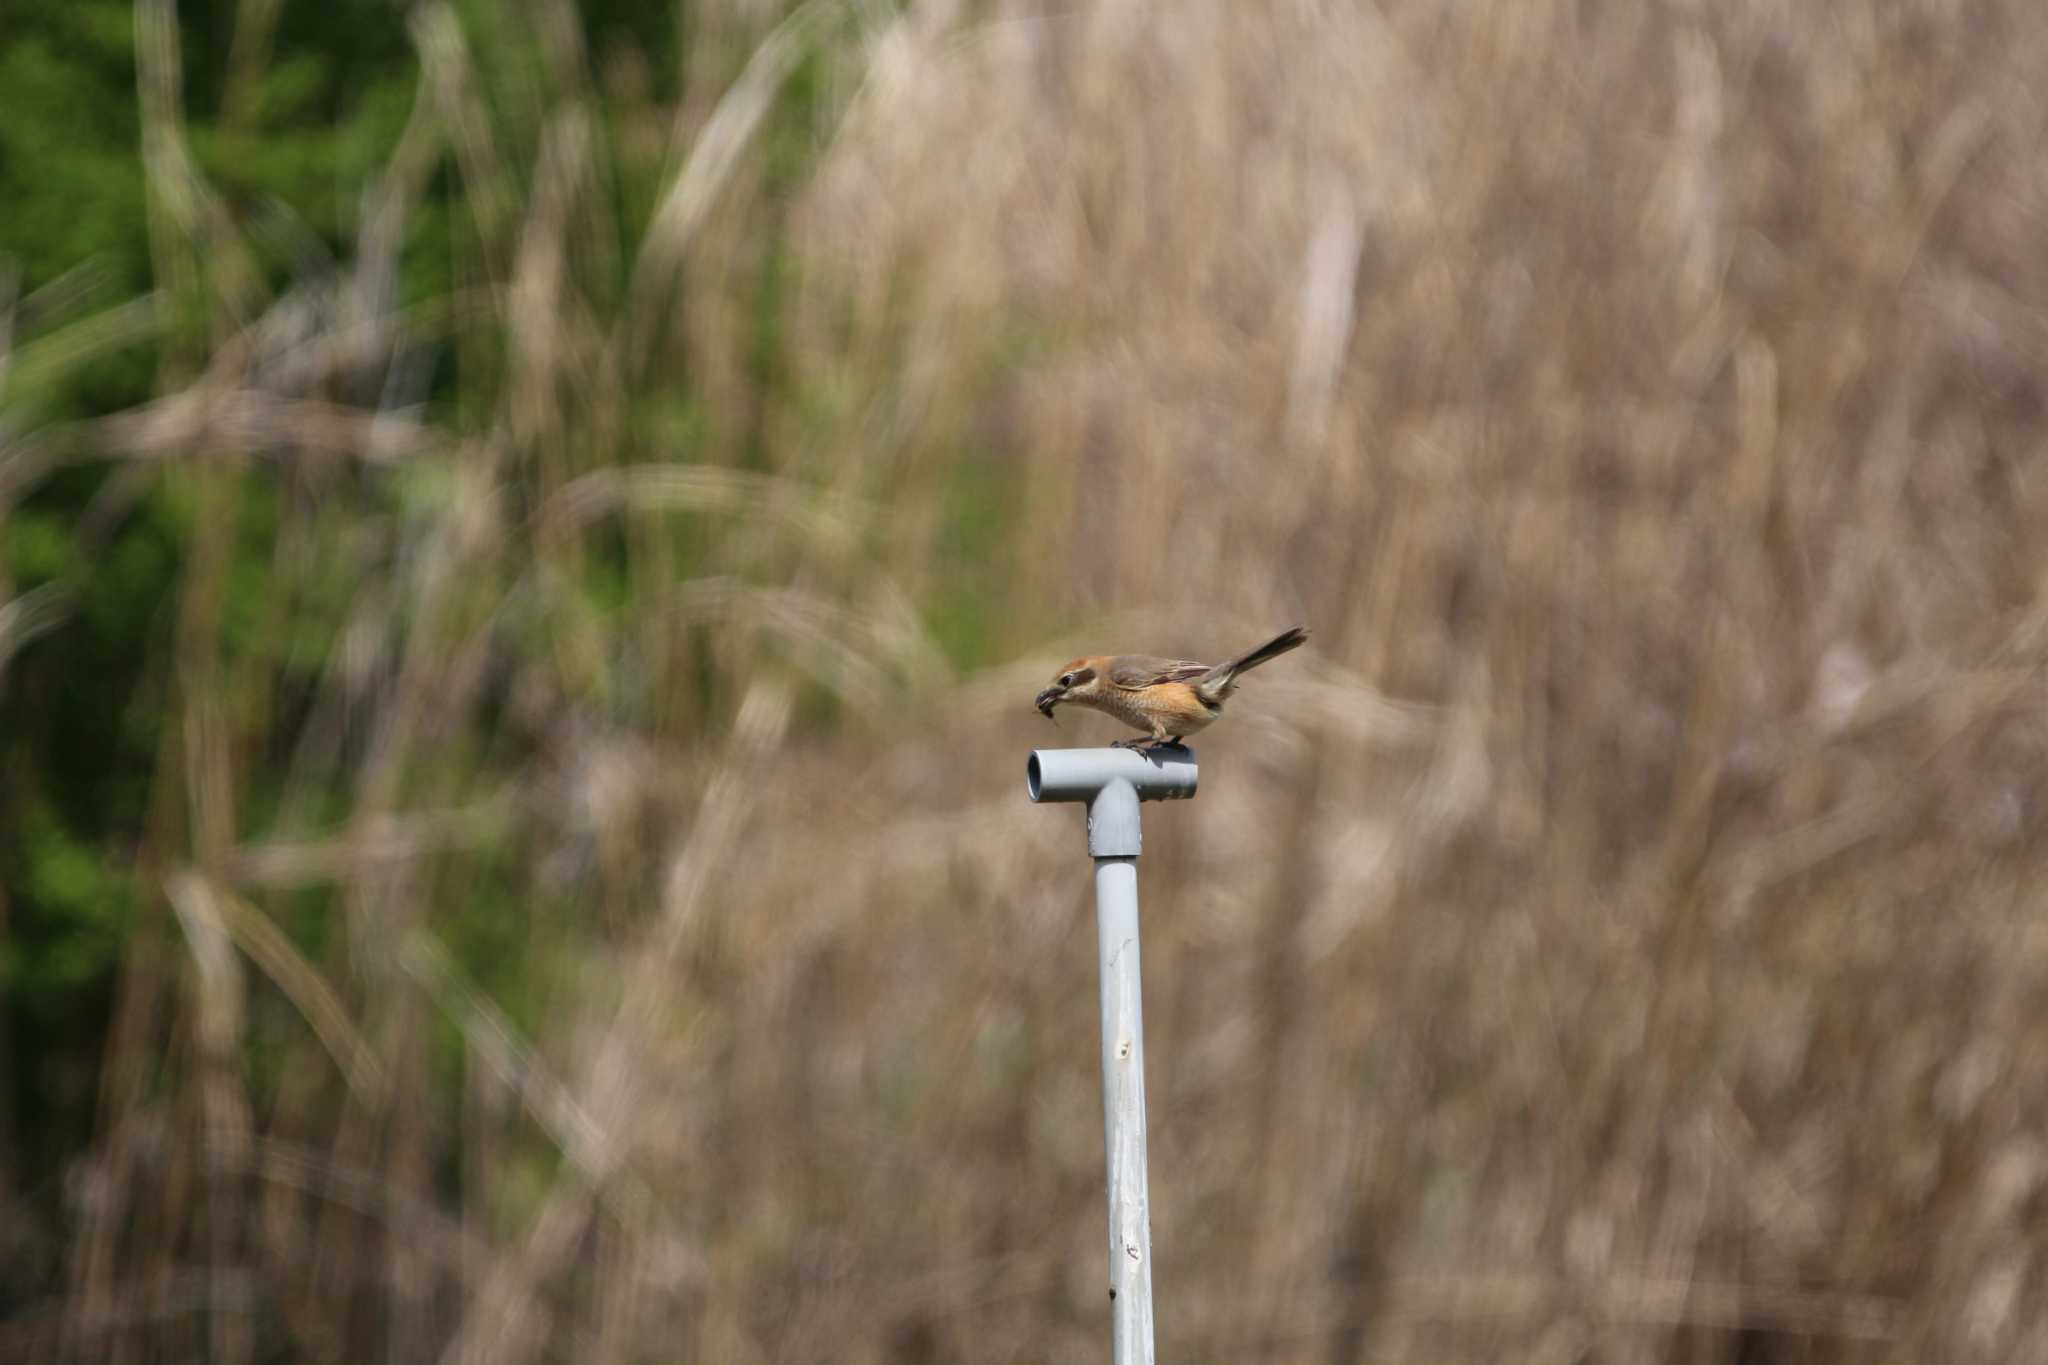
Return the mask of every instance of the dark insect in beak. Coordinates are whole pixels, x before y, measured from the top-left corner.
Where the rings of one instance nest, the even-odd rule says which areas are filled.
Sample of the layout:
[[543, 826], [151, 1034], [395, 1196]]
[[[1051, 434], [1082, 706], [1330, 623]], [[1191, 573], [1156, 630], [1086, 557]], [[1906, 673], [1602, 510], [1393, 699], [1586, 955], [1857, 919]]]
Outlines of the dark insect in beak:
[[1048, 718], [1053, 718], [1055, 705], [1064, 697], [1064, 689], [1056, 686], [1041, 691], [1035, 699], [1034, 704], [1041, 714]]

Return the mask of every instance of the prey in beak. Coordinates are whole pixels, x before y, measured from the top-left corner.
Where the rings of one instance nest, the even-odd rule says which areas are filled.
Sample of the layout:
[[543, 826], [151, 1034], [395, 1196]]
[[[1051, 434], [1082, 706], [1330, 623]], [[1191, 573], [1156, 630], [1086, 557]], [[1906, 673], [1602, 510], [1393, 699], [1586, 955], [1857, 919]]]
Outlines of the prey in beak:
[[1095, 698], [1100, 689], [1096, 686], [1098, 677], [1097, 660], [1085, 658], [1075, 660], [1066, 665], [1048, 686], [1036, 695], [1033, 706], [1048, 719], [1054, 718], [1055, 708], [1062, 703], [1089, 706], [1097, 705]]

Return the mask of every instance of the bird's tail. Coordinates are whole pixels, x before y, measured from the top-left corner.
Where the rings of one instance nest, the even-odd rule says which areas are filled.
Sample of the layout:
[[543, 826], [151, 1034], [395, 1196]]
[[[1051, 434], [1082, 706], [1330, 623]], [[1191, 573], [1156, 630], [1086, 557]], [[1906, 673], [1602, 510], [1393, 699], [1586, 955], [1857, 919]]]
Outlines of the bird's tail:
[[1235, 659], [1214, 667], [1200, 679], [1200, 687], [1205, 692], [1225, 689], [1231, 685], [1237, 675], [1298, 647], [1309, 639], [1309, 631], [1302, 627], [1294, 627]]

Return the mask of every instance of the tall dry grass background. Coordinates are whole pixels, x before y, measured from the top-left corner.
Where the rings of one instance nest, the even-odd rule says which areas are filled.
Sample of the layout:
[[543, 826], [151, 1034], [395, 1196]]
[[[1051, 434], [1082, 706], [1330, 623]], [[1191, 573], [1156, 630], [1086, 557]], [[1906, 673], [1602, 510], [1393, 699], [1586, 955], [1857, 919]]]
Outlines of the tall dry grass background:
[[[75, 1154], [42, 1300], [0, 1327], [0, 1354], [18, 1360], [900, 1361], [1096, 1359], [1107, 1353], [1092, 914], [1076, 819], [1023, 804], [1025, 750], [1108, 738], [1086, 719], [1052, 731], [1027, 703], [1056, 660], [1091, 645], [1210, 655], [1305, 621], [1317, 646], [1257, 675], [1202, 747], [1203, 796], [1149, 815], [1144, 894], [1161, 1354], [1182, 1361], [2023, 1361], [2048, 1359], [2048, 903], [2048, 157], [2048, 13], [2031, 0], [1673, 3], [701, 4], [673, 106], [557, 0], [504, 5], [536, 57], [519, 81], [486, 82], [465, 7], [410, 11], [421, 76], [412, 123], [363, 198], [353, 254], [279, 289], [184, 145], [171, 0], [139, 3], [157, 295], [15, 350], [16, 377], [147, 325], [164, 336], [158, 399], [114, 419], [9, 436], [8, 498], [66, 463], [110, 465], [103, 517], [154, 480], [174, 481], [193, 518], [160, 677], [166, 724], [91, 1148]], [[407, 216], [441, 176], [460, 187], [453, 286], [399, 305]], [[253, 535], [268, 553], [259, 620], [228, 617], [230, 546]], [[798, 79], [823, 113], [798, 155], [763, 134]], [[62, 616], [41, 599], [6, 617], [9, 649]]]

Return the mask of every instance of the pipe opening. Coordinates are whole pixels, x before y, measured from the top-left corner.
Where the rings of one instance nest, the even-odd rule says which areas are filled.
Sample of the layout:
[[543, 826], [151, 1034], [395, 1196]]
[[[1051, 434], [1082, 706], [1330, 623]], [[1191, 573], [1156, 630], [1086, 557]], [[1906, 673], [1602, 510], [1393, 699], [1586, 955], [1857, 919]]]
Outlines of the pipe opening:
[[1041, 779], [1040, 762], [1037, 753], [1033, 752], [1028, 758], [1027, 771], [1028, 794], [1033, 803], [1039, 801], [1041, 790]]

